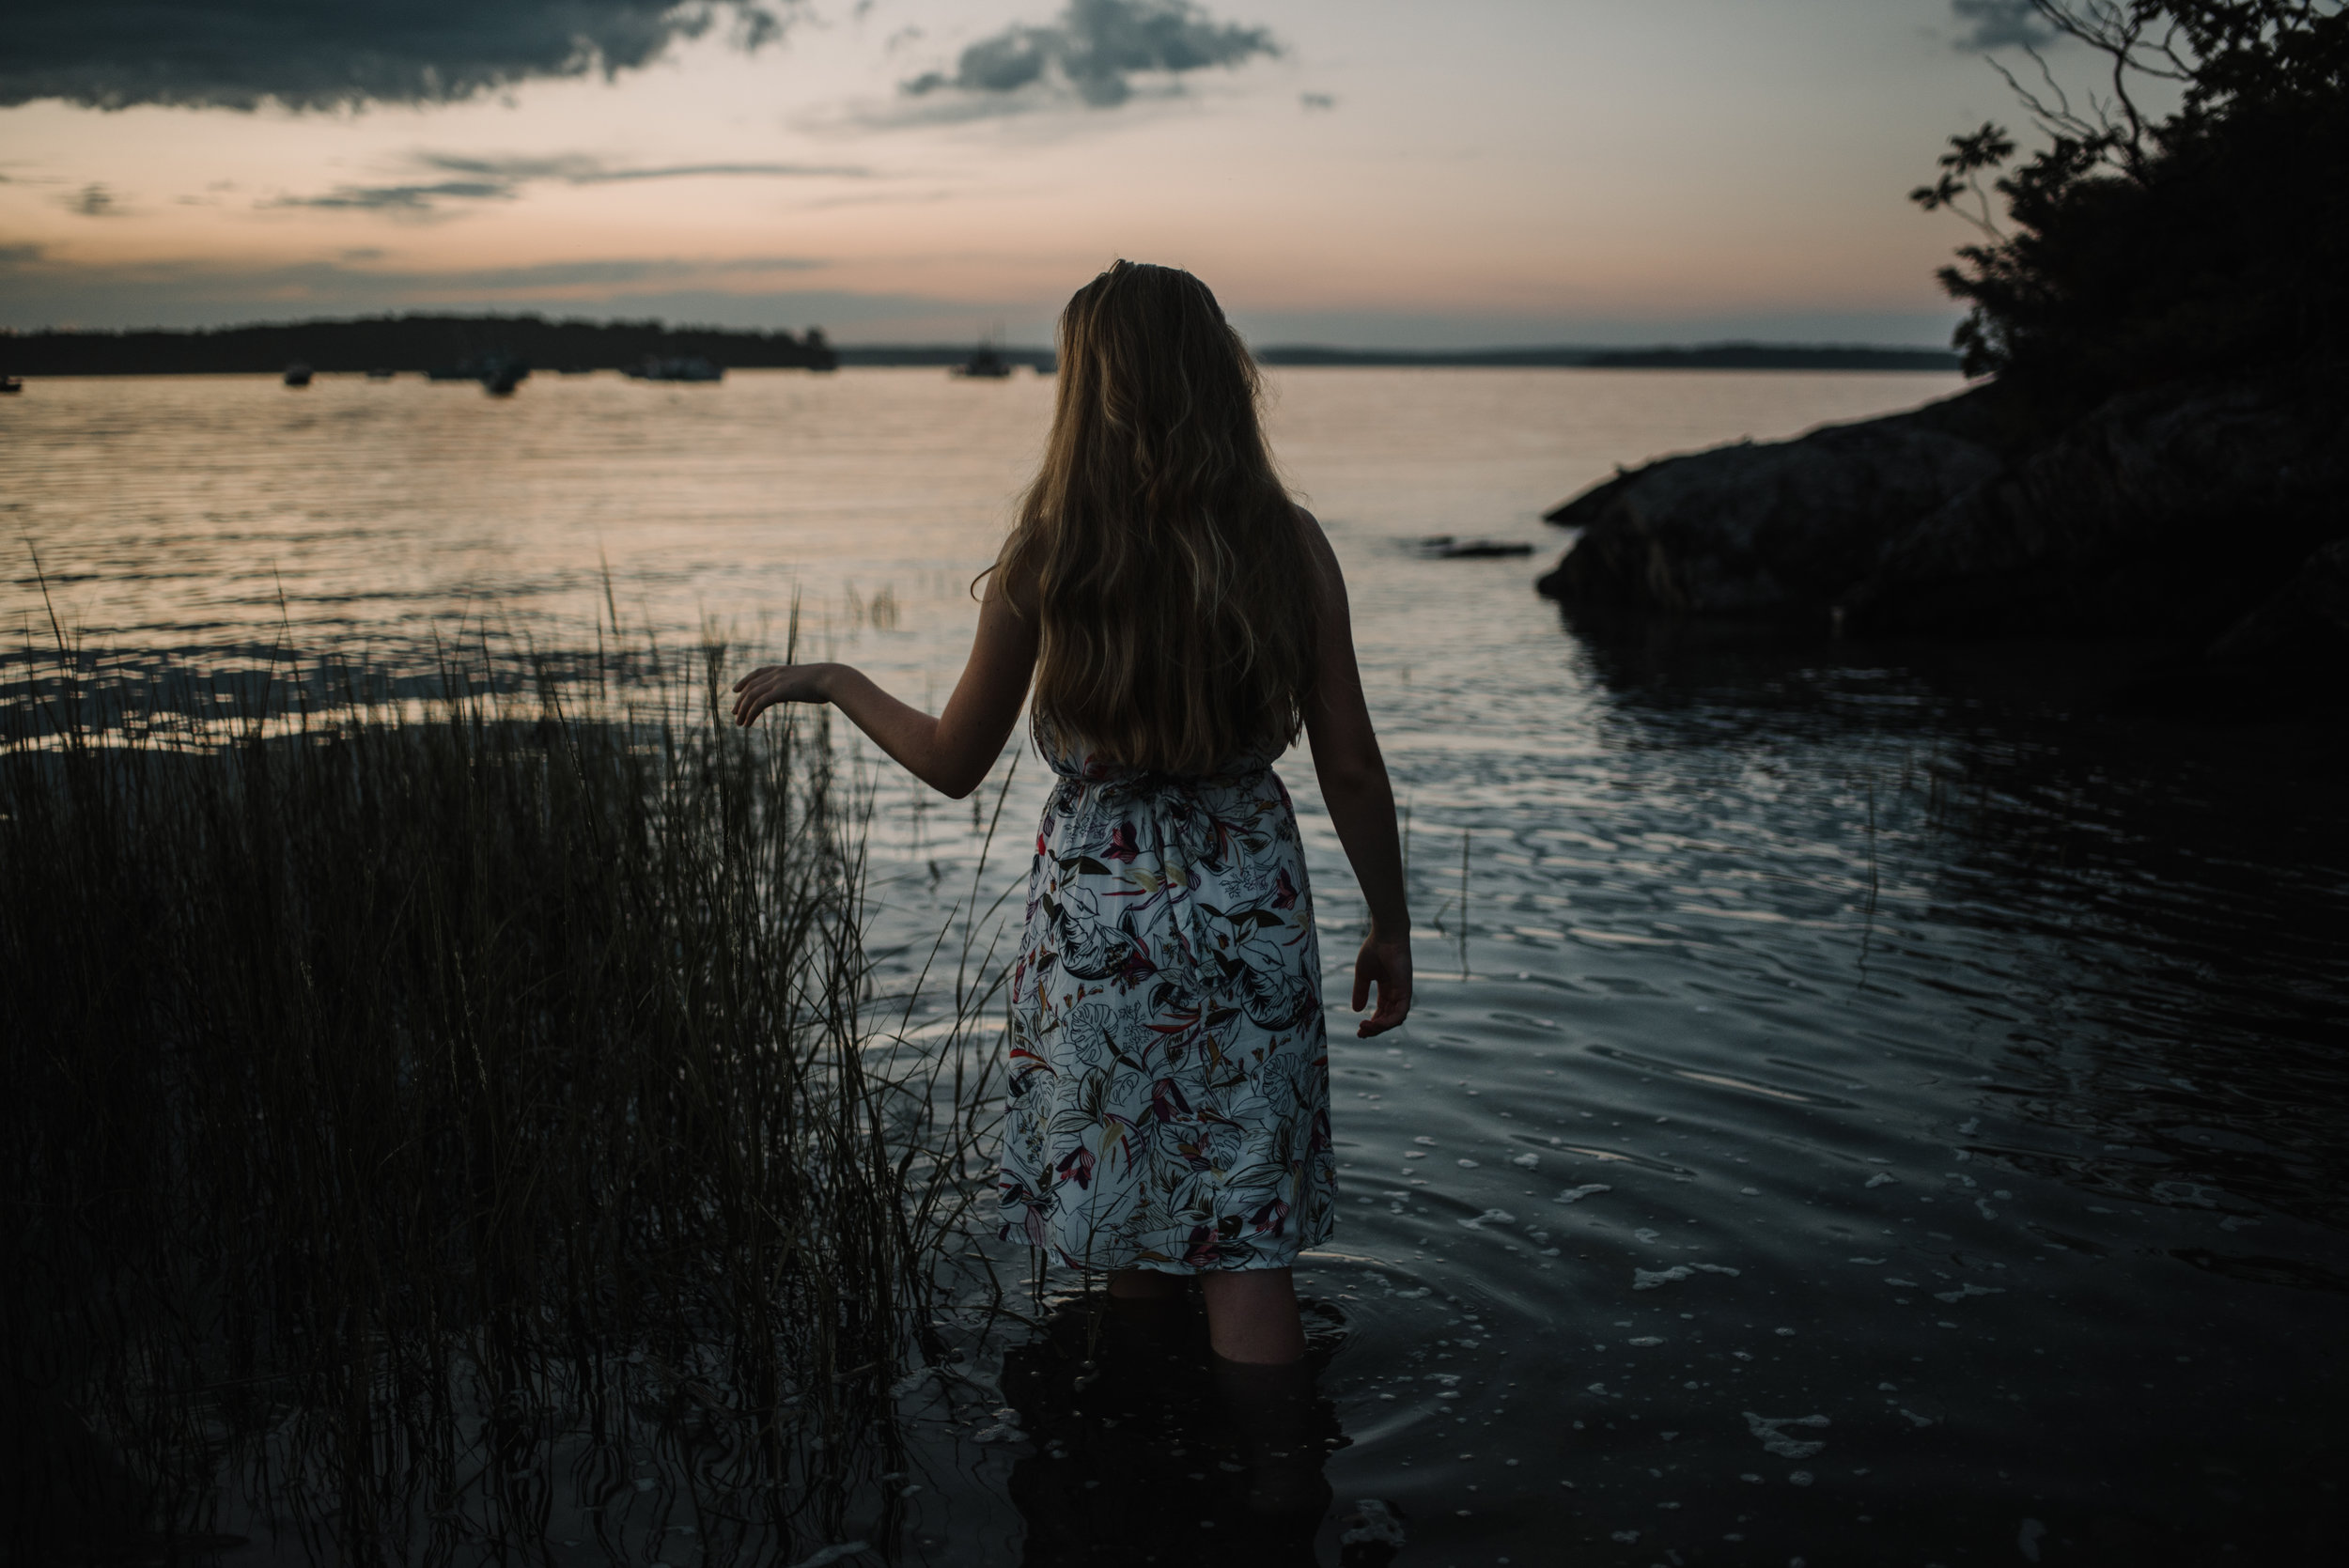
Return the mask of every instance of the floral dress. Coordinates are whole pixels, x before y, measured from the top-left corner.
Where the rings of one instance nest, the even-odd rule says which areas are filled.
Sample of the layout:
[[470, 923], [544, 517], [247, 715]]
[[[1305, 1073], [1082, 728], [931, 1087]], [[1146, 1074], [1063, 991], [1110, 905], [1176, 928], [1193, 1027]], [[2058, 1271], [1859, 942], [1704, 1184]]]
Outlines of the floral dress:
[[1009, 1094], [999, 1179], [1003, 1237], [1050, 1249], [1066, 1265], [1092, 1270], [1143, 1268], [1174, 1273], [1285, 1267], [1333, 1231], [1335, 1183], [1318, 951], [1298, 827], [1287, 791], [1264, 759], [1247, 758], [1213, 775], [1148, 774], [1070, 755], [1038, 737], [1059, 780], [1041, 819], [1010, 1000]]

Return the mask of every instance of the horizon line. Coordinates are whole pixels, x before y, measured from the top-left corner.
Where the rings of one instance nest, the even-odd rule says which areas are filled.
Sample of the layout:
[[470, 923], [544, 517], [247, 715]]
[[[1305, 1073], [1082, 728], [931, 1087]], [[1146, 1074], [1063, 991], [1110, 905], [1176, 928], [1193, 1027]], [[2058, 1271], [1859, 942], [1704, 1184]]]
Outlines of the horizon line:
[[[1250, 344], [1251, 353], [1387, 358], [1401, 362], [1548, 355], [1609, 355], [1636, 352], [1758, 349], [1955, 355], [1950, 344], [1760, 337], [1748, 335], [1732, 337], [1651, 338], [1634, 343], [1578, 342], [1555, 339], [1475, 347], [1409, 348], [1295, 339]], [[48, 324], [34, 328], [0, 324], [0, 338], [54, 334], [126, 335], [152, 334], [192, 335], [413, 319], [539, 321], [553, 325], [654, 327], [668, 333], [708, 333], [761, 336], [803, 334], [807, 328], [737, 326], [623, 315], [557, 315], [543, 311], [438, 311], [412, 309], [260, 319], [211, 326], [109, 326]], [[937, 337], [849, 341], [825, 334], [835, 350], [901, 352], [967, 349], [982, 344], [1022, 355], [1056, 352], [1053, 344], [992, 342], [985, 334], [967, 338]]]

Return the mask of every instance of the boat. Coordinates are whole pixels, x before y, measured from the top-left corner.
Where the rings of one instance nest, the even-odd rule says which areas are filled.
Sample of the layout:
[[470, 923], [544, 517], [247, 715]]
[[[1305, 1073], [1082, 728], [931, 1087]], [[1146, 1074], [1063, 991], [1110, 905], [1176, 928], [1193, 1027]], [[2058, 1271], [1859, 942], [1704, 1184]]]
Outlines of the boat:
[[22, 392], [23, 383], [21, 378], [13, 375], [0, 376], [0, 394], [16, 394]]
[[314, 373], [311, 366], [303, 363], [288, 365], [283, 373], [282, 381], [287, 387], [298, 388], [308, 387], [311, 383]]
[[957, 378], [998, 380], [1009, 377], [1013, 367], [991, 345], [982, 344], [967, 362], [953, 368], [951, 374]]
[[476, 381], [495, 396], [509, 396], [531, 373], [530, 366], [518, 357], [498, 353], [468, 357], [453, 365], [445, 365], [428, 368], [427, 377], [435, 382]]
[[1485, 539], [1465, 539], [1447, 535], [1428, 536], [1418, 541], [1417, 551], [1425, 559], [1469, 559], [1522, 556], [1532, 554], [1533, 545], [1525, 542]]
[[664, 357], [649, 355], [638, 365], [624, 372], [632, 380], [675, 382], [716, 382], [723, 380], [724, 369], [703, 356]]

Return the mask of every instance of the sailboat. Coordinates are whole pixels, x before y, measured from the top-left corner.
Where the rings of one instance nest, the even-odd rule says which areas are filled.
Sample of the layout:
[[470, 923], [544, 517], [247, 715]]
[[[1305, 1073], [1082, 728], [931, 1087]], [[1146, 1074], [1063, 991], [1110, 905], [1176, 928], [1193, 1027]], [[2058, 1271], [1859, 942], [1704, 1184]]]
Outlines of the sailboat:
[[998, 380], [1006, 378], [1012, 373], [1012, 366], [990, 344], [983, 342], [968, 361], [953, 369], [951, 374], [957, 378]]

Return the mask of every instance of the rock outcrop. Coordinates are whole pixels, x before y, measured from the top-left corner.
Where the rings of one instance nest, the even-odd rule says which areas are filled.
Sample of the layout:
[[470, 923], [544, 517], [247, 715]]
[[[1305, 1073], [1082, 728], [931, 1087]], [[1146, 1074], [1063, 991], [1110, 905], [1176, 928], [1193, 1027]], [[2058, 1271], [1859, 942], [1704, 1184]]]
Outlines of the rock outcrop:
[[2207, 660], [2217, 667], [2288, 668], [2303, 671], [2313, 684], [2331, 684], [2337, 691], [2349, 686], [2349, 537], [2342, 537], [2317, 550], [2279, 591], [2241, 618], [2209, 647]]
[[2349, 531], [2349, 420], [2283, 387], [2240, 383], [2138, 393], [2113, 399], [2000, 474], [1960, 493], [1885, 540], [1873, 570], [1852, 598], [1852, 619], [1865, 628], [1898, 633], [1972, 635], [2014, 630], [2213, 638], [2279, 586], [2321, 542]]
[[1580, 537], [1538, 589], [1562, 601], [1703, 614], [1766, 615], [1824, 614], [1868, 577], [1886, 540], [1949, 499], [2003, 474], [2009, 462], [1998, 441], [1997, 411], [1981, 389], [1913, 412], [1822, 429], [1792, 442], [1740, 444], [1661, 459], [1624, 472], [1548, 513], [1546, 521], [1580, 530]]
[[1820, 430], [1792, 442], [1741, 444], [1657, 461], [1597, 485], [1548, 516], [1580, 534], [1539, 591], [1570, 605], [1782, 619], [1888, 635], [2120, 634], [2187, 640], [2232, 668], [2349, 646], [2349, 555], [2335, 542], [2349, 535], [2349, 406], [2337, 392], [2247, 380], [2155, 388], [2116, 397], [2047, 440], [2015, 440], [1994, 385], [1912, 412]]

